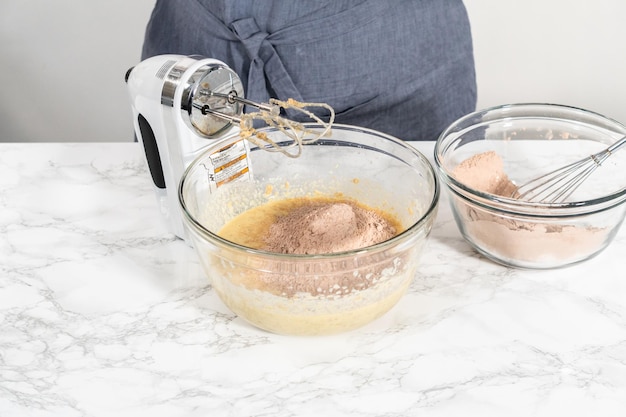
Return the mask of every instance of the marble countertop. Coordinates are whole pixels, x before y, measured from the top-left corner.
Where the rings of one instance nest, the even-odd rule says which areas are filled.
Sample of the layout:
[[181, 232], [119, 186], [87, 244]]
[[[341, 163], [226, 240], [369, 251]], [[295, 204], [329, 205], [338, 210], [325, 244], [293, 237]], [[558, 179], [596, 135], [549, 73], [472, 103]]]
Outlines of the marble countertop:
[[[324, 337], [286, 337], [263, 332], [238, 319], [218, 300], [192, 249], [166, 231], [159, 214], [139, 143], [0, 144], [0, 416], [113, 416], [117, 417], [262, 416], [590, 416], [626, 416], [626, 228], [622, 228], [612, 245], [592, 260], [569, 268], [546, 271], [511, 270], [479, 256], [461, 238], [444, 200], [422, 260], [420, 273], [404, 298], [382, 318], [354, 332]], [[433, 143], [417, 143], [418, 150], [431, 157]]]

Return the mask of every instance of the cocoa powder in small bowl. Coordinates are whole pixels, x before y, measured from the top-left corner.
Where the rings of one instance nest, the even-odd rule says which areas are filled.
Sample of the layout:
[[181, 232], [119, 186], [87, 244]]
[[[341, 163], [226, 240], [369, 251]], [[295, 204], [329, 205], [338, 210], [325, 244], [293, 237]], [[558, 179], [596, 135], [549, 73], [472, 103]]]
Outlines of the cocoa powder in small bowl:
[[[539, 219], [525, 220], [513, 215], [495, 214], [479, 205], [463, 202], [457, 202], [458, 210], [463, 219], [462, 226], [466, 236], [481, 249], [481, 252], [489, 254], [498, 253], [500, 257], [517, 263], [524, 262], [529, 263], [544, 259], [552, 260], [583, 258], [602, 244], [607, 237], [607, 229], [573, 224], [567, 220], [561, 222], [551, 219], [547, 221]], [[502, 159], [494, 150], [476, 154], [460, 163], [453, 171], [453, 176], [460, 182], [478, 191], [508, 198], [516, 198], [517, 187], [509, 178], [505, 171]]]
[[589, 259], [607, 247], [615, 236], [626, 214], [626, 184], [623, 169], [626, 159], [616, 155], [604, 164], [562, 203], [540, 203], [525, 201], [517, 197], [515, 182], [521, 184], [604, 149], [626, 134], [626, 127], [596, 113], [562, 105], [528, 103], [501, 106], [480, 110], [460, 118], [445, 129], [435, 144], [435, 161], [440, 177], [448, 192], [454, 218], [463, 237], [478, 251], [495, 261], [508, 266], [536, 269], [546, 269], [566, 266]]

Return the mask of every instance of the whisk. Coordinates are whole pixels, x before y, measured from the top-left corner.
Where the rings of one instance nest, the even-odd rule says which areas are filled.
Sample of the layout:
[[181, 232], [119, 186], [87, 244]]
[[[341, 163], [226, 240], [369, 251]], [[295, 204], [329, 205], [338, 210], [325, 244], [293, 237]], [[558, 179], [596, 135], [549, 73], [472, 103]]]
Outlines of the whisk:
[[626, 135], [619, 140], [607, 148], [599, 152], [540, 176], [529, 181], [519, 187], [512, 197], [523, 201], [543, 203], [562, 203], [611, 155], [626, 144]]

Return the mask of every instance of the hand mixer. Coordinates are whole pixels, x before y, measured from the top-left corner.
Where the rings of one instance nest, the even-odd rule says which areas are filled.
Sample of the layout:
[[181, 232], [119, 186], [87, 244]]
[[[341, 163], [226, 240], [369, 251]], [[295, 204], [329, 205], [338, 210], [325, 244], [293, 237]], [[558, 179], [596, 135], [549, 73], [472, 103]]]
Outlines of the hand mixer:
[[562, 203], [611, 155], [626, 144], [626, 135], [605, 149], [599, 152], [540, 176], [529, 181], [519, 187], [512, 197], [529, 202], [550, 203]]
[[[250, 175], [247, 157], [249, 150], [248, 141], [262, 146], [265, 150], [282, 152], [289, 156], [297, 157], [303, 144], [311, 142], [328, 133], [334, 120], [334, 112], [331, 107], [323, 103], [300, 103], [292, 100], [282, 101], [272, 98], [269, 103], [257, 103], [244, 98], [243, 84], [237, 74], [221, 61], [198, 56], [160, 55], [145, 60], [127, 71], [125, 78], [129, 91], [132, 106], [135, 135], [143, 145], [161, 213], [165, 218], [171, 232], [185, 240], [185, 233], [180, 215], [178, 196], [178, 185], [184, 171], [191, 161], [206, 147], [238, 134], [244, 139], [216, 152], [215, 166], [207, 168], [210, 175], [214, 176], [216, 186], [237, 176], [240, 179]], [[299, 150], [295, 153], [291, 153], [255, 128], [259, 121], [281, 131]], [[303, 113], [314, 121], [326, 127], [321, 133], [312, 134], [301, 124], [281, 116], [281, 108]], [[306, 108], [319, 106], [329, 112], [329, 122], [324, 121]], [[256, 112], [244, 113], [244, 106], [256, 108]]]

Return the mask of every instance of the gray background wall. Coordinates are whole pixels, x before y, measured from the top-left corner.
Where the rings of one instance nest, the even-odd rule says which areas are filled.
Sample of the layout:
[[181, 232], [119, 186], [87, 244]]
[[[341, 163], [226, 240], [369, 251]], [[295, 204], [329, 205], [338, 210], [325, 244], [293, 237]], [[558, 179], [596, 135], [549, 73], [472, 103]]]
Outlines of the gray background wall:
[[[132, 126], [128, 99], [123, 81], [124, 72], [138, 61], [144, 29], [155, 0], [109, 0], [105, 2], [78, 0], [1, 0], [0, 12], [0, 141], [132, 141]], [[472, 24], [478, 82], [479, 108], [506, 103], [533, 101], [561, 103], [591, 109], [626, 123], [626, 27], [626, 2], [620, 0], [465, 0]]]

